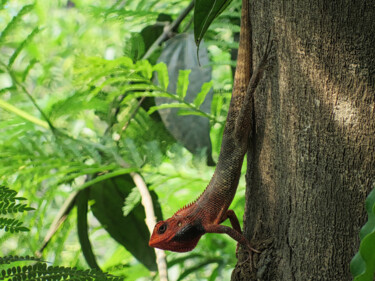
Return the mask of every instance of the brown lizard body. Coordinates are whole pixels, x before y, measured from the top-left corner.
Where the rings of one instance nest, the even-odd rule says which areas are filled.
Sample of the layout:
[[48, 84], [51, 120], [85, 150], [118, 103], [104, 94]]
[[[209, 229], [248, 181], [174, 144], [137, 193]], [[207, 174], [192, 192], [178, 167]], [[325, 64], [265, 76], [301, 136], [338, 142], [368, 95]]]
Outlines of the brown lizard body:
[[[242, 0], [240, 39], [237, 62], [231, 101], [228, 113], [218, 162], [213, 177], [204, 191], [196, 200], [178, 211], [170, 218], [156, 224], [149, 243], [150, 246], [167, 250], [179, 252], [191, 251], [196, 245], [203, 234], [208, 233], [226, 233], [234, 239], [251, 250], [250, 244], [242, 234], [240, 225], [234, 212], [228, 209], [235, 195], [239, 181], [244, 156], [247, 150], [248, 139], [252, 126], [252, 97], [264, 70], [269, 52], [268, 48], [254, 74], [251, 75], [252, 64], [251, 51], [251, 33], [249, 13], [249, 0]], [[233, 228], [219, 224], [229, 218]]]

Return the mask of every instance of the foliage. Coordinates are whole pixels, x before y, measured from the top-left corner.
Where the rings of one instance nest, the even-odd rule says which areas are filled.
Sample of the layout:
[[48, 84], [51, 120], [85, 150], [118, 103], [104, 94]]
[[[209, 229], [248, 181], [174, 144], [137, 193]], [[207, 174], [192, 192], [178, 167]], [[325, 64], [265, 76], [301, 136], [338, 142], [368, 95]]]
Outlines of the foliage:
[[[27, 199], [22, 197], [17, 197], [17, 192], [6, 187], [0, 185], [0, 214], [4, 215], [8, 214], [17, 213], [21, 213], [25, 211], [30, 211], [35, 209], [30, 207], [25, 204], [17, 203]], [[14, 232], [29, 231], [29, 229], [23, 226], [21, 221], [13, 218], [0, 217], [0, 229], [4, 229], [6, 231]]]
[[[140, 172], [150, 188], [156, 206], [160, 203], [164, 215], [168, 216], [187, 202], [191, 201], [203, 190], [213, 172], [198, 155], [193, 156], [173, 138], [158, 114], [164, 107], [178, 107], [182, 115], [193, 114], [210, 120], [214, 158], [218, 155], [221, 134], [231, 87], [230, 59], [229, 52], [234, 45], [230, 39], [233, 31], [238, 31], [233, 23], [233, 13], [224, 14], [206, 36], [213, 66], [213, 82], [204, 83], [194, 101], [186, 101], [185, 97], [190, 82], [188, 72], [183, 70], [178, 77], [178, 94], [168, 91], [169, 78], [166, 64], [156, 64], [158, 49], [149, 60], [142, 60], [143, 53], [153, 44], [149, 34], [163, 32], [164, 26], [177, 17], [190, 1], [98, 1], [93, 5], [89, 0], [65, 1], [25, 1], [1, 1], [0, 9], [0, 109], [0, 183], [14, 187], [30, 200], [36, 212], [23, 213], [31, 208], [22, 204], [23, 198], [2, 189], [6, 202], [0, 205], [1, 213], [17, 212], [23, 219], [2, 218], [0, 224], [10, 231], [1, 234], [0, 240], [4, 264], [6, 257], [12, 264], [11, 275], [23, 270], [39, 272], [55, 272], [57, 279], [62, 272], [79, 275], [88, 267], [99, 268], [117, 276], [125, 276], [131, 280], [150, 276], [150, 270], [154, 270], [153, 252], [147, 247], [148, 232], [144, 223], [144, 212], [129, 173]], [[197, 280], [216, 275], [225, 279], [235, 261], [233, 241], [225, 236], [206, 235], [194, 253], [182, 255], [168, 253], [168, 262], [173, 272], [178, 272], [176, 279]], [[37, 265], [24, 267], [14, 263], [29, 259], [30, 249], [39, 249], [43, 258], [54, 263], [48, 268], [42, 261]], [[215, 91], [210, 112], [203, 111], [201, 107], [212, 85]], [[31, 228], [27, 235], [12, 235], [11, 231], [24, 230], [21, 220]], [[175, 102], [156, 105], [153, 101], [155, 97], [162, 97]], [[177, 31], [190, 28], [190, 14]], [[233, 206], [241, 211], [243, 197], [238, 196]], [[231, 12], [239, 10], [233, 4]], [[9, 258], [20, 256], [18, 261]], [[243, 187], [238, 194], [243, 196]], [[161, 209], [156, 214], [161, 218]], [[4, 279], [10, 274], [6, 270]]]
[[233, 0], [218, 0], [220, 1], [212, 0], [197, 0], [195, 4], [194, 31], [195, 36], [196, 44], [199, 45], [204, 35], [214, 19], [217, 18], [220, 13], [222, 13], [231, 2]]
[[[40, 279], [57, 280], [123, 280], [120, 278], [114, 277], [97, 270], [93, 270], [85, 271], [74, 268], [67, 268], [55, 266], [47, 266], [45, 262], [37, 258], [30, 256], [13, 256], [9, 255], [4, 257], [0, 257], [0, 280], [4, 280], [4, 278], [11, 278], [7, 280], [36, 280]], [[32, 208], [28, 207], [24, 204], [17, 204], [15, 200], [27, 200], [22, 197], [16, 197], [17, 192], [4, 186], [0, 186], [0, 211], [4, 214], [9, 214], [26, 211], [35, 210]], [[28, 229], [20, 226], [22, 222], [17, 220], [0, 218], [0, 226], [5, 225], [5, 231], [10, 230], [10, 232], [28, 231]], [[20, 262], [26, 263], [25, 262], [30, 261], [37, 262], [33, 265], [23, 266], [22, 267], [16, 264]], [[8, 226], [9, 221], [14, 222]]]
[[[4, 280], [4, 278], [10, 278], [7, 280], [22, 280], [26, 281], [31, 280], [95, 280], [100, 280], [119, 281], [124, 279], [106, 274], [94, 269], [88, 270], [79, 270], [75, 268], [70, 268], [55, 266], [47, 266], [45, 262], [38, 262], [33, 265], [16, 266], [10, 267], [6, 269], [2, 269], [0, 273], [0, 280]], [[31, 259], [28, 257], [15, 257], [9, 256], [6, 263], [13, 262], [16, 260], [21, 260], [23, 261]], [[2, 261], [0, 258], [0, 266], [3, 266]]]
[[368, 196], [366, 200], [366, 208], [368, 215], [368, 220], [362, 228], [360, 232], [360, 247], [358, 252], [352, 260], [350, 265], [350, 269], [355, 281], [370, 281], [374, 280], [375, 270], [375, 189], [373, 189]]

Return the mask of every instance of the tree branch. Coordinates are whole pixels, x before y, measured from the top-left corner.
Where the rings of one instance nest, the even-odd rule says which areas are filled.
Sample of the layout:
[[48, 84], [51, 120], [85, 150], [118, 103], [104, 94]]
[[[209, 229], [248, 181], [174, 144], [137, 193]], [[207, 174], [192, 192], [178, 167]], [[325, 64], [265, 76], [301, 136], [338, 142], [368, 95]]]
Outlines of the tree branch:
[[[151, 234], [156, 223], [154, 209], [151, 196], [145, 182], [141, 176], [137, 173], [132, 172], [134, 173], [130, 173], [131, 176], [141, 195], [142, 201], [142, 205], [144, 206], [146, 217], [146, 224]], [[156, 259], [159, 275], [160, 281], [168, 281], [167, 268], [166, 260], [166, 256], [164, 251], [159, 249], [155, 249]]]

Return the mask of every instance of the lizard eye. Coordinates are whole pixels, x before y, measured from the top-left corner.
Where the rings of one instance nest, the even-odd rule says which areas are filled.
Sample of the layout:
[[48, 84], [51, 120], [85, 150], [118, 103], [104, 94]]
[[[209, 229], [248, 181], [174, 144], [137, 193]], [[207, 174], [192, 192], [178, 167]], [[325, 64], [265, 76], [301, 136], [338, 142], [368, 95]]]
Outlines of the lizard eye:
[[167, 224], [163, 224], [159, 227], [158, 231], [158, 234], [163, 234], [167, 229]]

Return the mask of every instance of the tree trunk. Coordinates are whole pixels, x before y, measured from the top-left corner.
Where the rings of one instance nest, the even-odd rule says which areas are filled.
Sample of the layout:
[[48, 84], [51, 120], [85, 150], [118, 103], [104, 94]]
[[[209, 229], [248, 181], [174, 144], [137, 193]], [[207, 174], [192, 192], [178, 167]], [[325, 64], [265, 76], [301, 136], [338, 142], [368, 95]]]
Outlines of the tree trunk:
[[245, 219], [245, 234], [262, 253], [253, 257], [254, 267], [252, 271], [249, 262], [239, 263], [233, 273], [232, 280], [275, 280], [279, 281], [308, 280], [352, 280], [349, 269], [349, 264], [359, 245], [359, 231], [366, 219], [364, 202], [375, 181], [375, 1], [326, 0], [259, 1], [251, 0], [253, 37], [254, 53], [253, 58], [258, 61], [270, 29], [274, 40], [274, 58], [255, 96], [255, 120], [256, 132], [249, 146]]

